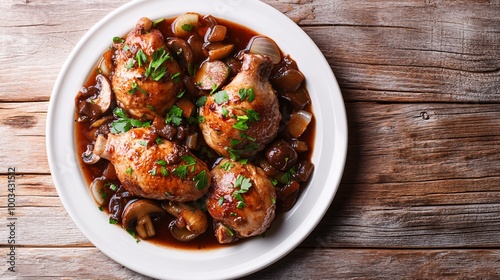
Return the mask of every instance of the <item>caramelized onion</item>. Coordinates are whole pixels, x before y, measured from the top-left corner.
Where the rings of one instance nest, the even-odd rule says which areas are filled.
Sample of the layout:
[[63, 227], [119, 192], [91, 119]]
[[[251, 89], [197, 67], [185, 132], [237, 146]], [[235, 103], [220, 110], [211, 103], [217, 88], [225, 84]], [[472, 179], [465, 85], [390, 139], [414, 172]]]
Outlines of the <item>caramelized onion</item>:
[[302, 134], [307, 128], [312, 119], [312, 114], [308, 112], [303, 110], [298, 110], [300, 111], [295, 112], [292, 114], [287, 126], [289, 132], [292, 137], [297, 138], [301, 136]]
[[197, 145], [197, 143], [198, 133], [194, 132], [196, 133], [189, 134], [186, 138], [186, 142], [185, 142], [188, 149], [195, 149]]
[[181, 15], [172, 23], [172, 30], [175, 36], [183, 37], [189, 35], [190, 31], [194, 29], [198, 26], [199, 20], [199, 14], [195, 13], [188, 12]]
[[267, 37], [261, 36], [254, 36], [247, 47], [250, 53], [256, 54], [260, 54], [269, 56], [272, 60], [274, 64], [278, 64], [281, 60], [282, 55], [280, 50], [276, 43], [271, 39]]
[[91, 183], [90, 187], [92, 195], [96, 203], [100, 206], [102, 206], [105, 202], [107, 194], [104, 187], [104, 180], [101, 178], [97, 178]]

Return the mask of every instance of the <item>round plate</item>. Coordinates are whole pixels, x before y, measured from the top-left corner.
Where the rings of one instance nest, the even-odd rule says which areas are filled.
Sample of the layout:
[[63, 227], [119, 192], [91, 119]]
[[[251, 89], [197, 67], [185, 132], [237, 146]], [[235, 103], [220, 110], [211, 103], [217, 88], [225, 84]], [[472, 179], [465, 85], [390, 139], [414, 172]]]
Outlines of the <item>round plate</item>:
[[[291, 20], [275, 9], [259, 1], [227, 0], [206, 1], [202, 0], [154, 0], [150, 1], [132, 1], [111, 13], [95, 25], [78, 43], [63, 66], [51, 96], [47, 120], [47, 147], [49, 163], [55, 185], [63, 204], [71, 218], [87, 238], [104, 253], [122, 265], [150, 277], [176, 279], [210, 279], [233, 278], [244, 276], [263, 268], [278, 260], [297, 246], [313, 230], [329, 207], [338, 187], [344, 167], [347, 148], [347, 125], [344, 104], [339, 87], [328, 63], [313, 41]], [[110, 44], [114, 36], [126, 34], [133, 29], [137, 20], [145, 16], [153, 19], [174, 17], [187, 11], [208, 14], [244, 25], [275, 40], [282, 50], [294, 59], [305, 76], [316, 120], [316, 134], [312, 161], [316, 167], [310, 184], [306, 186], [295, 206], [288, 212], [278, 215], [264, 238], [257, 238], [219, 249], [194, 251], [168, 248], [143, 241], [138, 243], [124, 230], [117, 226], [108, 225], [108, 216], [99, 210], [89, 193], [84, 178], [77, 161], [74, 134], [74, 98], [101, 55]]]

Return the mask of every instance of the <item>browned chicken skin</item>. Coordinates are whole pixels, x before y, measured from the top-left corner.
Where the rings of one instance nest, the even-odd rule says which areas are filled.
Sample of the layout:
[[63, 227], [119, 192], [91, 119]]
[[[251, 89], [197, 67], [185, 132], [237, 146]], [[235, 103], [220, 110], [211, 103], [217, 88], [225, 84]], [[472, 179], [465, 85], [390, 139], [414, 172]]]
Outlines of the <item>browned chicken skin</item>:
[[162, 200], [167, 199], [180, 202], [193, 201], [198, 199], [206, 193], [210, 184], [210, 174], [206, 164], [194, 156], [184, 147], [165, 140], [160, 144], [155, 143], [156, 134], [149, 128], [134, 128], [125, 133], [119, 134], [109, 134], [107, 140], [101, 134], [97, 140], [94, 150], [95, 154], [110, 161], [114, 165], [118, 179], [132, 195], [148, 198]]
[[[163, 36], [159, 30], [152, 28], [152, 22], [147, 18], [142, 18], [138, 21], [134, 30], [127, 35], [124, 43], [117, 46], [117, 53], [115, 61], [116, 65], [115, 71], [112, 77], [112, 87], [115, 94], [118, 106], [126, 110], [134, 117], [140, 119], [153, 119], [157, 116], [164, 116], [165, 111], [169, 109], [176, 100], [176, 96], [182, 89], [182, 77], [176, 76], [182, 73], [177, 62], [172, 57], [168, 49], [165, 45]], [[155, 68], [150, 66], [155, 52], [157, 52], [155, 57], [158, 62], [161, 53], [163, 58], [168, 57], [165, 61], [156, 67], [156, 71], [151, 71]], [[148, 74], [147, 68], [151, 68]], [[141, 49], [144, 56], [141, 55]], [[164, 72], [163, 76], [160, 75]]]
[[205, 105], [200, 108], [200, 114], [205, 120], [200, 126], [206, 143], [219, 154], [226, 157], [249, 157], [261, 150], [276, 137], [281, 117], [277, 96], [268, 79], [272, 64], [270, 57], [254, 54], [243, 54], [243, 62], [241, 70], [223, 90], [207, 97]]
[[249, 163], [245, 164], [227, 159], [222, 159], [218, 165], [213, 168], [211, 172], [212, 178], [212, 185], [206, 200], [207, 209], [214, 220], [215, 235], [220, 243], [230, 243], [242, 238], [259, 235], [265, 232], [270, 225], [274, 218], [276, 205], [275, 206], [276, 193], [275, 188], [271, 182], [261, 169]]

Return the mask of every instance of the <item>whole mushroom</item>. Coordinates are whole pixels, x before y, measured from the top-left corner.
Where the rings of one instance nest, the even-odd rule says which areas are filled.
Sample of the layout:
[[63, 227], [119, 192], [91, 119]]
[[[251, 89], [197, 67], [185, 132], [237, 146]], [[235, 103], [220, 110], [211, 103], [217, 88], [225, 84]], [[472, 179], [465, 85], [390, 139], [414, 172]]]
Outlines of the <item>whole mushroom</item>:
[[166, 214], [165, 212], [158, 204], [151, 200], [145, 199], [139, 199], [128, 204], [124, 210], [122, 218], [122, 227], [128, 230], [134, 230], [142, 239], [146, 239], [155, 236], [156, 232], [154, 227], [153, 220], [163, 218]]
[[171, 201], [164, 201], [161, 206], [170, 214], [178, 218], [172, 222], [169, 226], [171, 232], [174, 238], [180, 241], [186, 242], [194, 239], [198, 236], [205, 232], [208, 226], [208, 220], [206, 214], [201, 210], [199, 208], [193, 207], [183, 203]]
[[111, 90], [111, 84], [107, 77], [99, 73], [96, 77], [96, 84], [95, 88], [98, 89], [98, 94], [94, 98], [90, 98], [86, 100], [81, 100], [78, 105], [78, 110], [80, 114], [83, 114], [88, 116], [95, 120], [108, 111], [112, 104], [114, 100], [114, 96]]

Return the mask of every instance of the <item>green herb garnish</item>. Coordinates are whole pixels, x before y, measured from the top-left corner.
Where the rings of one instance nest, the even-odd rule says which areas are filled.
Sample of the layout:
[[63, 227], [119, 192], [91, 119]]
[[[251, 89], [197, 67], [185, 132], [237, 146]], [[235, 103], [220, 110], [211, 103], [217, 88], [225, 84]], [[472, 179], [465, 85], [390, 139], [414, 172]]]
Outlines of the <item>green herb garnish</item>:
[[208, 179], [207, 175], [206, 170], [203, 170], [194, 177], [193, 180], [195, 181], [195, 185], [199, 191], [207, 187], [208, 183]]
[[145, 75], [146, 78], [150, 78], [155, 81], [159, 81], [166, 73], [166, 67], [164, 66], [162, 67], [163, 63], [167, 60], [173, 60], [173, 59], [165, 49], [165, 47], [161, 47], [160, 49], [154, 51], [152, 55], [152, 58], [149, 65], [146, 70]]
[[194, 27], [194, 25], [190, 24], [185, 24], [181, 26], [182, 29], [187, 32], [191, 31]]
[[217, 91], [219, 92], [215, 93], [215, 97], [214, 102], [218, 104], [221, 104], [227, 102], [229, 99], [228, 93], [225, 91]]

